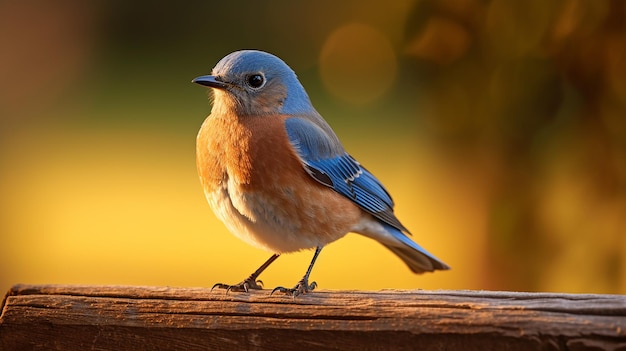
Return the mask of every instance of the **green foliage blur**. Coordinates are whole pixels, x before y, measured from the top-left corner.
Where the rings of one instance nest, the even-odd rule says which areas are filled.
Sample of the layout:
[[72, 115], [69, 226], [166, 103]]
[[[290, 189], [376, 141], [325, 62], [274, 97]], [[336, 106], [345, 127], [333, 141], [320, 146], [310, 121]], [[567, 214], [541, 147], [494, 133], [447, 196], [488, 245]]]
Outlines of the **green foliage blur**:
[[[97, 185], [116, 195], [115, 204], [130, 202], [129, 190], [116, 192], [118, 181], [130, 188], [142, 187], [152, 174], [174, 167], [165, 161], [153, 170], [149, 160], [180, 160], [184, 174], [170, 184], [191, 194], [178, 202], [158, 196], [158, 185], [150, 192], [156, 202], [167, 202], [175, 213], [189, 198], [204, 216], [211, 217], [195, 178], [193, 146], [196, 131], [210, 109], [204, 90], [189, 83], [193, 77], [208, 73], [220, 58], [237, 49], [254, 48], [277, 54], [295, 70], [313, 102], [354, 155], [380, 176], [398, 198], [418, 197], [424, 205], [396, 201], [404, 209], [400, 218], [416, 226], [431, 221], [450, 222], [453, 231], [418, 233], [415, 239], [454, 267], [440, 288], [626, 293], [626, 2], [615, 0], [511, 0], [295, 1], [194, 1], [173, 3], [140, 1], [10, 0], [0, 3], [0, 210], [0, 289], [24, 280], [51, 283], [65, 280], [53, 272], [34, 274], [44, 265], [29, 264], [35, 255], [46, 258], [50, 250], [30, 251], [47, 233], [27, 229], [39, 222], [43, 232], [59, 218], [44, 213], [77, 190], [70, 185], [51, 196], [30, 189], [59, 188], [60, 181], [79, 184], [82, 193]], [[134, 155], [138, 158], [116, 164], [131, 169], [147, 162], [134, 182], [99, 177], [96, 185], [89, 179], [107, 171], [98, 160], [83, 155], [75, 159], [53, 147], [66, 144], [61, 150], [96, 150], [99, 155]], [[405, 191], [421, 180], [434, 178], [446, 198], [427, 198], [419, 191]], [[158, 156], [128, 141], [147, 133], [161, 147]], [[103, 225], [85, 201], [85, 213], [69, 221], [86, 221], [95, 227]], [[93, 168], [73, 179], [71, 168], [86, 162]], [[51, 179], [48, 166], [53, 162], [68, 171]], [[406, 166], [417, 173], [394, 175], [383, 170]], [[158, 215], [147, 213], [135, 220], [159, 222]], [[118, 218], [120, 205], [110, 205], [107, 217]], [[401, 280], [410, 274], [397, 264]], [[142, 241], [132, 250], [143, 251], [147, 244]], [[125, 145], [133, 150], [114, 149], [110, 146]], [[145, 283], [127, 276], [125, 282]], [[137, 229], [126, 229], [125, 239]], [[253, 269], [256, 260], [241, 269]]]

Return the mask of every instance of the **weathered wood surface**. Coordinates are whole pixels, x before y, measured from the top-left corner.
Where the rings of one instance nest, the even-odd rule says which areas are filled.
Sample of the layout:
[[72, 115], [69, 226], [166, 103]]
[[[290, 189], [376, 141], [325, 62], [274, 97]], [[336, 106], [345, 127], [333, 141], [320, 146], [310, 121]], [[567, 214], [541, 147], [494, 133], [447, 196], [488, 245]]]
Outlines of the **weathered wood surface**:
[[3, 303], [0, 319], [0, 350], [202, 350], [294, 349], [303, 350], [341, 349], [372, 350], [626, 350], [626, 296], [474, 291], [401, 291], [395, 290], [373, 291], [318, 291], [292, 299], [283, 295], [269, 296], [268, 290], [228, 294], [203, 288], [137, 287], [121, 286], [40, 286], [18, 285], [10, 290]]

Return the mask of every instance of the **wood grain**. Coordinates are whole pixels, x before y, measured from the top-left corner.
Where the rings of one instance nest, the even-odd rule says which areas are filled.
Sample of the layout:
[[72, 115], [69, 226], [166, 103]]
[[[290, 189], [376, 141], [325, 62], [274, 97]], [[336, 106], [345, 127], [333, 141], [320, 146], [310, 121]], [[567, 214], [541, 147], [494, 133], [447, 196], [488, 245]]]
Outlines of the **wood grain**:
[[502, 292], [484, 291], [404, 291], [394, 290], [372, 291], [317, 291], [293, 299], [283, 295], [270, 296], [268, 291], [228, 294], [203, 288], [103, 286], [18, 285], [10, 290], [4, 300], [0, 320], [0, 345], [2, 350], [243, 350], [283, 349], [314, 350], [338, 349], [343, 350], [456, 350], [626, 350], [626, 295], [611, 295]]

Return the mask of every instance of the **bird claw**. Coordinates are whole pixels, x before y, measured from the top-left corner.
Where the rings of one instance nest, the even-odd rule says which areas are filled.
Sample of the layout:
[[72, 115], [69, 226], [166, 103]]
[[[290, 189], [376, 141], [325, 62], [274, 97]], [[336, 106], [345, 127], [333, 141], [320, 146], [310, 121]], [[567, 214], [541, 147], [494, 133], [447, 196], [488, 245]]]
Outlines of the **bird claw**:
[[291, 296], [294, 298], [302, 294], [308, 293], [314, 290], [317, 286], [317, 282], [312, 282], [308, 285], [308, 280], [302, 279], [304, 280], [299, 281], [294, 288], [286, 288], [281, 286], [274, 288], [270, 294], [271, 297], [277, 291]]
[[250, 277], [238, 284], [231, 285], [220, 283], [215, 284], [211, 289], [211, 291], [216, 288], [222, 289], [226, 289], [226, 294], [232, 291], [235, 292], [249, 292], [250, 289], [259, 290], [263, 290], [263, 282], [260, 280], [255, 280]]

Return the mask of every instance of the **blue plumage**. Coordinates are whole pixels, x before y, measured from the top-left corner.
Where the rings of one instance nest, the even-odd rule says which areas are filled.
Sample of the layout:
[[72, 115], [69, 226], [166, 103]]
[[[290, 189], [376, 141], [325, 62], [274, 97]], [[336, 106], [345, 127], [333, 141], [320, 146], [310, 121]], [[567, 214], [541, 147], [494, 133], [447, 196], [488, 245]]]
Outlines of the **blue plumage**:
[[300, 118], [291, 118], [284, 121], [289, 140], [303, 160], [305, 168], [311, 176], [319, 182], [335, 190], [352, 201], [365, 211], [371, 214], [376, 218], [400, 230], [408, 233], [408, 231], [393, 214], [393, 201], [389, 194], [380, 181], [341, 148], [337, 148], [330, 137], [322, 129], [306, 119]]
[[[446, 270], [450, 268], [449, 266], [427, 251], [409, 238], [403, 233], [396, 228], [387, 224], [383, 224], [384, 230], [405, 245], [391, 245], [381, 242], [387, 248], [403, 260], [413, 272], [420, 273], [424, 271], [442, 270]], [[420, 254], [416, 254], [417, 250]]]

